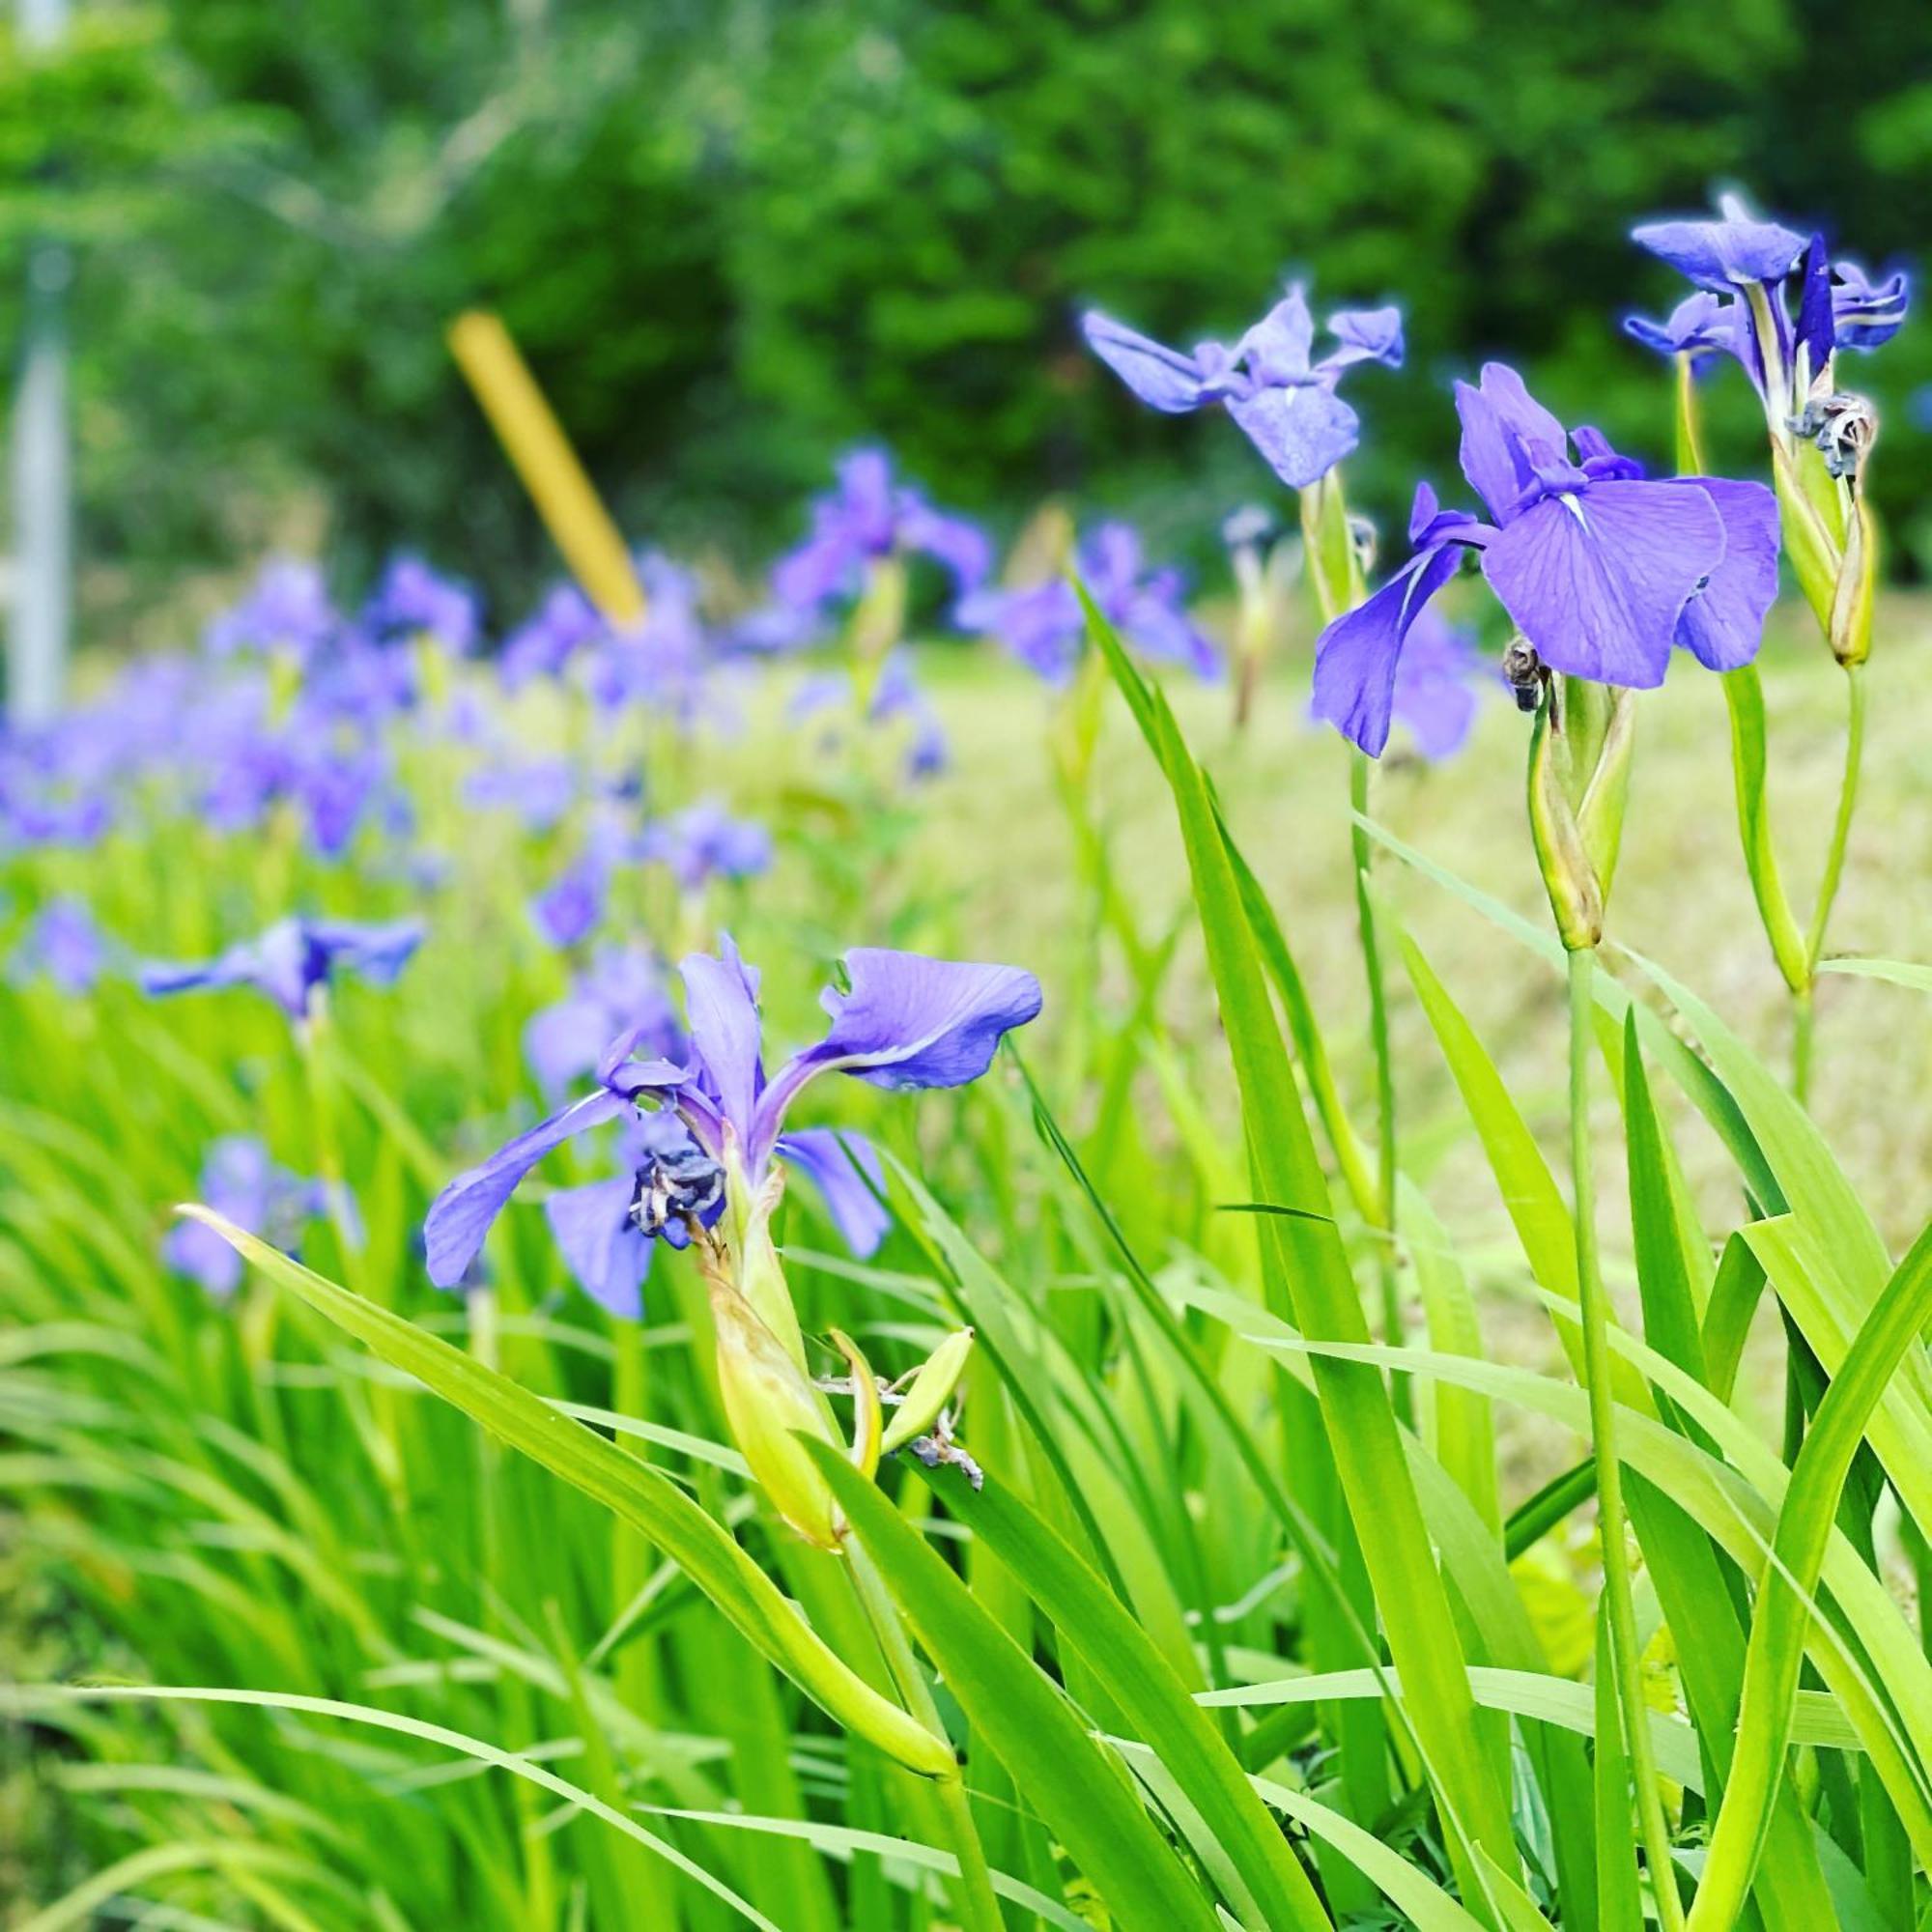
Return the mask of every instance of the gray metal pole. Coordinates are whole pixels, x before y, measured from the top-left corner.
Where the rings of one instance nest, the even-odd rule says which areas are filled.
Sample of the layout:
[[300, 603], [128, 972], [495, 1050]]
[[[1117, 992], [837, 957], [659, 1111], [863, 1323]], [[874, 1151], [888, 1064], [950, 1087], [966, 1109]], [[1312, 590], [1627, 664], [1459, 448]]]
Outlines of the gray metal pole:
[[[29, 254], [24, 350], [14, 412], [12, 480], [15, 547], [13, 572], [9, 709], [18, 723], [41, 723], [58, 712], [64, 691], [71, 623], [72, 520], [64, 295], [71, 271], [68, 251], [56, 239], [35, 242]], [[57, 45], [67, 26], [68, 0], [19, 0], [19, 35], [23, 49], [46, 51]]]

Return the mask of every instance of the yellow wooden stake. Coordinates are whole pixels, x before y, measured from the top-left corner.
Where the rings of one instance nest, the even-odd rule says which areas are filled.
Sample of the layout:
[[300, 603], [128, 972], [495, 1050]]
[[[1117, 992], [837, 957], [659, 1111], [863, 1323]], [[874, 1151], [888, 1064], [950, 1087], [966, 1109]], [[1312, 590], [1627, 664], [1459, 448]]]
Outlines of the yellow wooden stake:
[[504, 326], [495, 314], [469, 310], [450, 325], [447, 338], [454, 356], [560, 552], [588, 597], [611, 623], [630, 630], [643, 622], [647, 601], [622, 538]]

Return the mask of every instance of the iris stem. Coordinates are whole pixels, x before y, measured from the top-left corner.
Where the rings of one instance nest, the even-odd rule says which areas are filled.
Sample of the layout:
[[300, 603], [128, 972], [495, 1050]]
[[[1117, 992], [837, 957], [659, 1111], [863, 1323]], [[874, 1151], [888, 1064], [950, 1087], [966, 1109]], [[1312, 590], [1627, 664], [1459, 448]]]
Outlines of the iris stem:
[[1611, 1661], [1635, 1795], [1639, 1837], [1650, 1871], [1660, 1922], [1666, 1932], [1680, 1932], [1684, 1924], [1650, 1735], [1616, 1443], [1607, 1305], [1597, 1252], [1589, 1116], [1589, 1065], [1594, 1047], [1592, 1035], [1594, 952], [1586, 947], [1568, 953], [1570, 1125], [1576, 1263], [1594, 1462], [1596, 1465], [1605, 1592], [1607, 1600]]
[[[1398, 1194], [1396, 1109], [1386, 991], [1371, 881], [1373, 845], [1364, 822], [1368, 815], [1370, 760], [1360, 750], [1350, 748], [1351, 840], [1359, 933], [1370, 1006], [1370, 1037], [1375, 1063], [1378, 1107], [1378, 1209], [1379, 1229], [1388, 1238], [1378, 1243], [1378, 1264], [1385, 1342], [1389, 1347], [1402, 1347], [1404, 1336], [1395, 1242]], [[1412, 1400], [1406, 1377], [1394, 1377], [1393, 1400], [1404, 1422], [1413, 1422]]]
[[[855, 1533], [847, 1532], [844, 1547], [846, 1566], [856, 1596], [871, 1627], [900, 1698], [909, 1714], [938, 1736], [946, 1735], [938, 1710], [913, 1651], [897, 1608], [875, 1565]], [[959, 1866], [953, 1900], [962, 1932], [1004, 1932], [1004, 1922], [962, 1775], [932, 1779], [939, 1813]]]
[[[1868, 695], [1861, 664], [1845, 667], [1847, 685], [1847, 737], [1838, 801], [1830, 846], [1806, 942], [1806, 955], [1814, 975], [1823, 953], [1828, 926], [1841, 882], [1861, 780]], [[1801, 1080], [1797, 1088], [1802, 1100], [1805, 1090]]]

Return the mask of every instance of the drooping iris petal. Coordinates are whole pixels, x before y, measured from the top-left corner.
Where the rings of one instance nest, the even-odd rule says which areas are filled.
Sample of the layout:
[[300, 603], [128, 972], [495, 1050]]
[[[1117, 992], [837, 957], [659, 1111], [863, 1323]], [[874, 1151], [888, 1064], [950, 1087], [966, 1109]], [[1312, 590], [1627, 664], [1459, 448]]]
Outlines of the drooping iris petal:
[[421, 944], [425, 929], [419, 921], [408, 920], [380, 924], [364, 924], [347, 922], [316, 921], [307, 923], [309, 934], [329, 957], [330, 964], [343, 964], [377, 985], [391, 984]]
[[1777, 223], [1755, 220], [1728, 211], [1722, 219], [1666, 221], [1640, 225], [1633, 231], [1633, 240], [1701, 287], [1719, 292], [1749, 282], [1777, 283], [1787, 275], [1805, 247], [1805, 237]]
[[350, 968], [381, 985], [392, 981], [421, 943], [425, 929], [418, 920], [368, 925], [348, 922], [313, 922], [292, 917], [280, 921], [254, 939], [230, 948], [212, 961], [191, 965], [152, 963], [141, 969], [140, 981], [145, 991], [158, 995], [249, 984], [275, 1000], [293, 1019], [306, 1016], [314, 992], [330, 979], [338, 966]]
[[1624, 327], [1634, 339], [1660, 353], [1703, 355], [1719, 352], [1742, 356], [1739, 333], [1741, 313], [1735, 300], [1700, 289], [1681, 301], [1662, 324], [1634, 314], [1625, 317]]
[[572, 1137], [623, 1115], [627, 1102], [617, 1094], [603, 1088], [554, 1114], [497, 1151], [488, 1159], [449, 1182], [432, 1206], [424, 1225], [425, 1252], [430, 1280], [440, 1288], [455, 1288], [480, 1250], [489, 1228], [522, 1179], [538, 1161]]
[[1227, 410], [1284, 483], [1294, 489], [1308, 488], [1357, 447], [1360, 421], [1352, 409], [1324, 385], [1314, 382], [1289, 387], [1262, 386], [1246, 397], [1230, 396]]
[[983, 1075], [1004, 1034], [1036, 1018], [1043, 1001], [1038, 981], [1032, 974], [1014, 967], [942, 960], [889, 949], [859, 948], [844, 955], [850, 990], [828, 989], [821, 1000], [834, 1024], [816, 1051], [842, 1069], [885, 1089], [914, 1089], [959, 1086]]
[[1706, 668], [1722, 672], [1750, 662], [1759, 648], [1765, 617], [1777, 593], [1780, 520], [1775, 493], [1759, 483], [1718, 478], [1696, 478], [1698, 484], [1711, 498], [1723, 522], [1725, 555], [1705, 585], [1686, 606], [1679, 620], [1676, 640], [1691, 651]]
[[1567, 673], [1628, 688], [1651, 688], [1662, 682], [1683, 607], [1724, 559], [1724, 528], [1710, 496], [1694, 482], [1605, 481], [1583, 492], [1546, 497], [1510, 522], [1483, 554], [1484, 574], [1517, 626], [1548, 665]]
[[1876, 283], [1855, 263], [1843, 261], [1834, 264], [1835, 283], [1833, 294], [1835, 338], [1839, 346], [1867, 351], [1880, 347], [1897, 333], [1908, 314], [1909, 279], [1901, 270]]
[[1313, 705], [1315, 715], [1332, 724], [1370, 756], [1378, 756], [1387, 743], [1398, 666], [1407, 635], [1430, 599], [1452, 578], [1461, 562], [1457, 550], [1445, 543], [1420, 553], [1363, 604], [1332, 622], [1318, 640]]
[[1122, 325], [1098, 311], [1089, 311], [1082, 319], [1083, 335], [1094, 352], [1143, 402], [1163, 412], [1183, 413], [1200, 407], [1204, 400], [1202, 373], [1196, 360]]
[[861, 948], [844, 955], [850, 989], [827, 988], [821, 1000], [833, 1022], [825, 1040], [794, 1057], [763, 1092], [747, 1148], [753, 1169], [770, 1153], [788, 1103], [809, 1080], [825, 1071], [842, 1071], [888, 1089], [915, 1089], [960, 1086], [983, 1075], [1004, 1033], [1036, 1018], [1043, 999], [1034, 975], [1013, 967], [941, 960], [893, 950]]
[[721, 938], [721, 956], [695, 954], [683, 961], [680, 969], [686, 991], [687, 1028], [724, 1117], [744, 1141], [749, 1141], [754, 1108], [764, 1082], [760, 1056], [761, 1023], [756, 1001], [757, 980], [743, 962], [728, 935]]
[[906, 548], [932, 557], [952, 576], [956, 595], [968, 594], [981, 585], [992, 565], [992, 550], [985, 532], [966, 518], [946, 514], [918, 499], [904, 509], [899, 526], [899, 538]]
[[892, 1222], [875, 1190], [884, 1190], [884, 1174], [876, 1151], [865, 1137], [849, 1130], [808, 1128], [785, 1133], [777, 1143], [777, 1153], [810, 1179], [823, 1200], [831, 1219], [853, 1255], [863, 1260], [875, 1253]]
[[1391, 368], [1401, 368], [1406, 354], [1401, 309], [1392, 305], [1369, 310], [1336, 312], [1329, 317], [1328, 327], [1341, 346], [1322, 359], [1321, 368], [1332, 371], [1370, 359]]
[[586, 1293], [612, 1314], [626, 1320], [639, 1320], [642, 1314], [641, 1286], [649, 1270], [652, 1243], [633, 1222], [629, 1211], [635, 1182], [629, 1174], [552, 1193], [543, 1204], [547, 1222], [568, 1267]]

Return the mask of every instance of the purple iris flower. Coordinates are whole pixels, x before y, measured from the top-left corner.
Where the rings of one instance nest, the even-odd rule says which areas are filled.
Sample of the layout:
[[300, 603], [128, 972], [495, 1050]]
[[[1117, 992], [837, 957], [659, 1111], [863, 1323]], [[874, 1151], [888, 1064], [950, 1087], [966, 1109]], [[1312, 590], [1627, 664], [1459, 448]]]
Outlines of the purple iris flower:
[[[1127, 523], [1115, 521], [1103, 524], [1078, 545], [1074, 569], [1111, 626], [1148, 657], [1183, 665], [1206, 679], [1219, 675], [1219, 662], [1213, 647], [1187, 617], [1181, 575], [1174, 569], [1147, 570], [1141, 537]], [[1063, 578], [1019, 590], [983, 590], [962, 601], [955, 617], [961, 628], [997, 636], [1024, 663], [1051, 683], [1064, 683], [1073, 674], [1085, 636], [1085, 615], [1073, 586]]]
[[1142, 401], [1166, 413], [1185, 413], [1218, 402], [1226, 409], [1284, 482], [1296, 490], [1310, 487], [1356, 447], [1359, 424], [1356, 414], [1335, 392], [1343, 374], [1357, 363], [1372, 361], [1400, 368], [1405, 354], [1401, 316], [1395, 307], [1334, 313], [1327, 324], [1337, 347], [1318, 360], [1312, 357], [1315, 328], [1302, 285], [1296, 283], [1274, 308], [1232, 346], [1208, 339], [1189, 355], [1168, 348], [1094, 310], [1081, 320], [1087, 342]]
[[[295, 1256], [306, 1222], [327, 1212], [327, 1191], [321, 1181], [304, 1179], [275, 1163], [260, 1141], [244, 1135], [218, 1138], [208, 1150], [199, 1182], [200, 1200], [236, 1226]], [[242, 1279], [243, 1264], [238, 1252], [214, 1231], [196, 1221], [178, 1222], [164, 1237], [163, 1254], [169, 1267], [199, 1282], [212, 1296], [224, 1301], [233, 1295]]]
[[951, 574], [960, 597], [979, 587], [990, 567], [991, 550], [984, 533], [970, 521], [935, 509], [918, 489], [895, 482], [890, 455], [881, 448], [860, 448], [839, 460], [836, 491], [813, 501], [811, 533], [805, 543], [780, 559], [773, 572], [773, 590], [781, 605], [800, 611], [813, 611], [835, 598], [858, 594], [869, 565], [902, 552], [929, 555]]
[[224, 658], [247, 651], [270, 655], [285, 654], [303, 664], [333, 639], [341, 624], [319, 567], [311, 562], [277, 556], [265, 562], [245, 598], [213, 620], [204, 635], [204, 647], [212, 657]]
[[646, 829], [640, 844], [641, 857], [667, 865], [684, 892], [695, 892], [713, 876], [740, 879], [756, 875], [767, 869], [773, 853], [770, 834], [756, 822], [732, 818], [716, 801], [704, 800]]
[[[1910, 284], [1901, 271], [1875, 282], [1854, 262], [1830, 263], [1824, 239], [1753, 217], [1736, 196], [1721, 198], [1719, 218], [1664, 221], [1637, 226], [1632, 239], [1696, 283], [1700, 293], [1685, 301], [1661, 325], [1634, 315], [1624, 325], [1636, 340], [1662, 353], [1728, 353], [1744, 366], [1768, 405], [1783, 415], [1802, 413], [1807, 389], [1837, 348], [1872, 350], [1891, 339], [1906, 319]], [[1748, 291], [1763, 291], [1763, 316], [1754, 318]], [[1794, 283], [1799, 302], [1795, 323], [1790, 298]]]
[[155, 995], [248, 985], [273, 999], [291, 1018], [299, 1021], [308, 1018], [315, 994], [342, 969], [384, 986], [395, 980], [425, 937], [423, 923], [414, 920], [374, 924], [291, 916], [276, 923], [256, 938], [228, 949], [212, 961], [199, 964], [149, 964], [140, 970], [142, 989]]
[[685, 1060], [631, 1058], [639, 1036], [629, 1029], [611, 1042], [600, 1065], [598, 1086], [450, 1183], [433, 1205], [424, 1229], [429, 1274], [438, 1287], [458, 1284], [518, 1183], [543, 1157], [577, 1134], [613, 1121], [656, 1122], [643, 1145], [631, 1144], [634, 1171], [605, 1182], [594, 1204], [582, 1202], [578, 1237], [620, 1240], [626, 1229], [679, 1244], [724, 1212], [725, 1185], [759, 1188], [777, 1158], [809, 1174], [847, 1241], [863, 1256], [875, 1248], [885, 1226], [866, 1177], [877, 1167], [858, 1136], [822, 1130], [783, 1131], [785, 1114], [802, 1090], [819, 1074], [837, 1070], [889, 1089], [962, 1086], [984, 1073], [1003, 1035], [1037, 1015], [1042, 999], [1034, 976], [1010, 967], [945, 961], [881, 949], [856, 949], [844, 956], [848, 989], [828, 988], [821, 1000], [833, 1022], [823, 1041], [795, 1055], [768, 1081], [762, 1063], [757, 980], [726, 936], [718, 956], [695, 955], [683, 963], [689, 1052]]
[[506, 639], [499, 661], [499, 674], [506, 689], [515, 691], [539, 676], [559, 677], [576, 653], [602, 640], [609, 634], [605, 619], [574, 584], [554, 585], [537, 611]]
[[556, 758], [497, 765], [472, 773], [464, 785], [465, 797], [473, 806], [512, 810], [529, 831], [542, 833], [553, 830], [567, 814], [578, 798], [579, 769], [566, 759]]
[[419, 635], [431, 637], [450, 655], [468, 655], [481, 637], [481, 606], [474, 592], [463, 583], [440, 575], [419, 557], [405, 554], [392, 558], [364, 609], [361, 622], [379, 642], [389, 643]]
[[637, 1029], [637, 1050], [648, 1058], [677, 1059], [685, 1052], [681, 1023], [664, 986], [665, 968], [655, 954], [640, 947], [601, 947], [574, 980], [564, 999], [537, 1012], [526, 1026], [524, 1041], [526, 1060], [545, 1094], [555, 1094], [594, 1071], [608, 1043], [627, 1027]]
[[87, 905], [78, 899], [64, 897], [51, 900], [41, 908], [14, 949], [11, 964], [13, 976], [21, 981], [44, 978], [63, 993], [79, 996], [92, 991], [108, 965], [108, 945]]
[[604, 918], [609, 883], [609, 867], [602, 854], [592, 851], [577, 859], [531, 900], [529, 911], [538, 931], [550, 945], [561, 949], [574, 947], [589, 937]]
[[1461, 547], [1478, 551], [1485, 577], [1518, 629], [1550, 668], [1572, 675], [1628, 688], [1653, 688], [1663, 679], [1673, 644], [1683, 644], [1711, 669], [1731, 669], [1754, 657], [1777, 583], [1778, 518], [1776, 499], [1764, 485], [1713, 478], [1646, 480], [1639, 465], [1616, 454], [1594, 428], [1568, 434], [1505, 364], [1483, 368], [1481, 387], [1457, 384], [1463, 472], [1495, 518], [1488, 525], [1466, 512], [1440, 510], [1432, 487], [1419, 485], [1410, 518], [1411, 559], [1361, 606], [1332, 622], [1318, 639], [1314, 709], [1373, 756], [1386, 744], [1396, 681], [1406, 642], [1426, 604], [1457, 571]]

